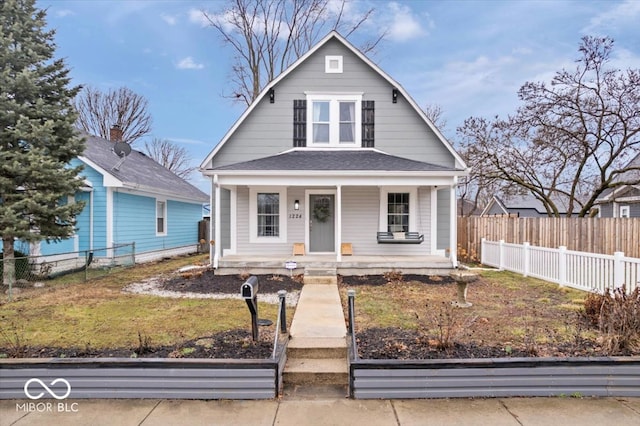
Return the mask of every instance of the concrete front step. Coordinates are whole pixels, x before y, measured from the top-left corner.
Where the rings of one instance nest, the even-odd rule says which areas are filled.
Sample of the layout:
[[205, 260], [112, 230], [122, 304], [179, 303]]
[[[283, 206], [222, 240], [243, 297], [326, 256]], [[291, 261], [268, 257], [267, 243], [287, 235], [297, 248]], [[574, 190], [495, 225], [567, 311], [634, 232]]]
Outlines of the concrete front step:
[[337, 276], [306, 276], [305, 274], [303, 284], [306, 285], [328, 285], [337, 284]]
[[293, 337], [290, 341], [287, 348], [287, 354], [289, 358], [331, 359], [330, 358], [347, 359], [347, 348], [346, 339], [342, 338], [300, 337]]
[[348, 385], [348, 369], [346, 359], [318, 359], [300, 358], [296, 359], [290, 358], [286, 362], [283, 374], [283, 380], [285, 384], [290, 385]]
[[337, 273], [336, 268], [326, 268], [310, 267], [306, 267], [304, 274], [304, 284], [337, 284]]

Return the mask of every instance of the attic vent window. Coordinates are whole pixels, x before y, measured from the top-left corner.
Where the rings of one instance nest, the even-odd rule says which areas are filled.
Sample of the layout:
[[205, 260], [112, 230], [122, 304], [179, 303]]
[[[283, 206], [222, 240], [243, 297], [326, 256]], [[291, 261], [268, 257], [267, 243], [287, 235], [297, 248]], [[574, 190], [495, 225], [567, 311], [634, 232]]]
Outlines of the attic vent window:
[[343, 56], [325, 56], [325, 73], [343, 73]]

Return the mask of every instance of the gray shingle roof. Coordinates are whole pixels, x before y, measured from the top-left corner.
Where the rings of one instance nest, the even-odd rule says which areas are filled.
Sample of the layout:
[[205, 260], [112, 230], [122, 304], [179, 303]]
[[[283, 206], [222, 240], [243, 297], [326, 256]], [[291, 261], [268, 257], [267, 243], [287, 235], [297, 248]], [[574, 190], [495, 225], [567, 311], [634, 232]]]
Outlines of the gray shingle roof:
[[186, 198], [198, 202], [205, 202], [209, 201], [208, 195], [189, 183], [141, 152], [133, 149], [117, 171], [112, 168], [121, 160], [112, 150], [113, 142], [81, 132], [82, 136], [85, 137], [85, 149], [82, 156], [94, 163], [127, 186], [140, 187], [148, 191], [155, 190], [163, 194], [173, 194], [178, 198]]
[[208, 169], [222, 171], [228, 170], [249, 171], [277, 171], [296, 170], [319, 171], [441, 171], [456, 171], [456, 169], [413, 160], [395, 156], [376, 151], [363, 149], [353, 150], [306, 150], [302, 149], [283, 153], [269, 157]]
[[[543, 203], [530, 193], [520, 195], [514, 195], [506, 197], [500, 196], [495, 196], [506, 209], [534, 209], [540, 214], [546, 215], [547, 213]], [[566, 214], [568, 210], [568, 200], [558, 196], [551, 196], [552, 200], [561, 214]], [[578, 212], [580, 208], [574, 207], [574, 212]]]

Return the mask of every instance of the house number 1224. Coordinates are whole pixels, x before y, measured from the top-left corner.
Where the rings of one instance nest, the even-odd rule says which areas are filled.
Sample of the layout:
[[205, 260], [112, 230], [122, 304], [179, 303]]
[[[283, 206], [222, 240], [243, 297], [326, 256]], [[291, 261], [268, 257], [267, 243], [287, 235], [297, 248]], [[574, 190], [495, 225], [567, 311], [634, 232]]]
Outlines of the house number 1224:
[[294, 219], [300, 219], [302, 218], [302, 214], [298, 213], [290, 213], [289, 216], [289, 218]]

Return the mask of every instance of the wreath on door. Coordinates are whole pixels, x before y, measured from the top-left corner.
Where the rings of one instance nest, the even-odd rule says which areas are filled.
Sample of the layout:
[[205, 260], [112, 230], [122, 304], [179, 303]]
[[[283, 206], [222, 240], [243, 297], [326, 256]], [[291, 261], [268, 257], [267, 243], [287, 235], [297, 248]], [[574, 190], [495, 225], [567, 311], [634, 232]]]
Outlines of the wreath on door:
[[315, 200], [315, 205], [313, 211], [313, 217], [318, 221], [323, 223], [327, 221], [330, 216], [331, 212], [330, 207], [330, 202], [329, 198], [320, 198]]

